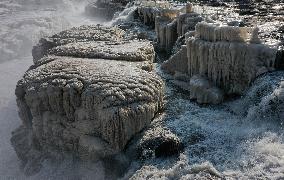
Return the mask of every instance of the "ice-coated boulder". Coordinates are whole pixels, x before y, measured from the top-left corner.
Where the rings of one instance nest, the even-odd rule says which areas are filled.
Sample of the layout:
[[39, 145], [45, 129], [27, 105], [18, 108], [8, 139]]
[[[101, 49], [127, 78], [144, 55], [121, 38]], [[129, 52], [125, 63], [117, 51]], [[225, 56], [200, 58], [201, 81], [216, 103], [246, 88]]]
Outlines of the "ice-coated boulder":
[[[202, 21], [203, 19], [199, 14], [192, 11], [192, 4], [187, 4], [186, 8], [182, 8], [178, 6], [174, 7], [165, 7], [161, 8], [158, 3], [154, 2], [150, 2], [138, 7], [138, 15], [143, 22], [148, 25], [155, 26], [155, 30], [157, 35], [157, 41], [160, 49], [165, 51], [170, 54], [173, 46], [177, 40], [179, 36], [183, 36], [186, 32], [194, 30], [197, 23]], [[181, 13], [184, 11], [186, 13]]]
[[83, 25], [85, 26], [76, 27], [63, 31], [50, 37], [41, 39], [37, 45], [33, 47], [32, 53], [33, 55], [34, 62], [35, 62], [40, 59], [45, 55], [47, 54], [48, 50], [57, 46], [65, 45], [71, 43], [80, 42], [101, 41], [119, 41], [123, 39], [123, 36], [125, 32], [119, 28], [115, 27], [108, 27], [97, 25]]
[[161, 126], [156, 126], [158, 127], [153, 127], [146, 131], [142, 138], [139, 140], [138, 145], [138, 153], [140, 157], [140, 158], [145, 159], [157, 157], [169, 156], [178, 154], [183, 148], [183, 144], [179, 138], [169, 130]]
[[115, 42], [103, 41], [81, 42], [71, 43], [53, 48], [48, 51], [48, 54], [52, 55], [61, 56], [69, 56], [87, 58], [94, 58], [107, 59], [118, 60], [138, 62], [145, 61], [152, 63], [154, 60], [154, 56], [155, 54], [154, 49], [150, 42], [151, 41], [143, 41], [134, 40], [130, 41], [123, 41]]
[[183, 45], [179, 51], [168, 59], [168, 60], [163, 63], [162, 62], [161, 68], [166, 72], [173, 75], [175, 72], [179, 72], [187, 74], [188, 70], [187, 53], [187, 49], [185, 45]]
[[153, 63], [155, 56], [153, 45], [148, 40], [129, 40], [124, 37], [124, 31], [115, 27], [104, 27], [99, 26], [82, 26], [63, 31], [46, 39], [41, 39], [39, 44], [33, 48], [34, 63], [18, 83], [15, 91], [22, 125], [12, 133], [11, 142], [18, 156], [24, 164], [24, 169], [27, 174], [33, 174], [39, 170], [44, 159], [54, 155], [64, 156], [71, 154], [84, 161], [93, 161], [103, 158], [110, 158], [115, 156], [123, 150], [130, 139], [149, 125], [156, 114], [163, 106], [164, 82], [152, 70]]
[[[47, 151], [53, 148], [62, 152], [68, 151], [74, 153], [83, 158], [92, 159], [121, 151], [132, 137], [148, 125], [154, 117], [156, 113], [163, 105], [163, 83], [161, 79], [153, 73], [145, 71], [136, 67], [136, 62], [132, 62], [100, 59], [84, 59], [68, 57], [46, 57], [36, 65], [32, 66], [25, 74], [22, 80], [18, 82], [16, 89], [17, 102], [19, 109], [19, 113], [23, 123], [22, 127], [14, 132], [12, 141], [18, 154], [21, 159], [27, 159], [24, 154], [29, 148], [22, 148], [22, 144], [26, 142], [31, 142], [30, 145], [41, 151]], [[23, 136], [30, 136], [21, 143], [23, 137], [17, 138], [18, 131], [24, 131]]]
[[196, 100], [199, 104], [219, 104], [223, 101], [224, 97], [224, 93], [218, 88], [211, 84], [206, 78], [196, 75], [190, 79], [190, 86], [189, 84], [190, 90], [190, 99]]

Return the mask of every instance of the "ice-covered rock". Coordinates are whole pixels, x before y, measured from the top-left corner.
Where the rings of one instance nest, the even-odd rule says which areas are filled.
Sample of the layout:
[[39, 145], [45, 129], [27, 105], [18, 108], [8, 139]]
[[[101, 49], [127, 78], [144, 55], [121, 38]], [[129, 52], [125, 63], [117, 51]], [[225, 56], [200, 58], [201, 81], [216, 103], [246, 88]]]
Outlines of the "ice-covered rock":
[[125, 32], [119, 28], [115, 27], [108, 27], [97, 25], [88, 25], [90, 26], [83, 25], [85, 26], [76, 27], [63, 31], [50, 37], [41, 39], [37, 45], [33, 47], [32, 54], [33, 54], [34, 62], [35, 62], [47, 54], [48, 50], [54, 47], [64, 45], [71, 43], [79, 42], [100, 41], [119, 41], [123, 39], [123, 36]]
[[[26, 160], [25, 153], [31, 149], [36, 149], [41, 152], [45, 152], [55, 149], [61, 152], [70, 152], [75, 154], [82, 158], [91, 160], [116, 153], [122, 150], [130, 139], [149, 124], [158, 110], [162, 108], [163, 104], [163, 81], [156, 75], [136, 67], [135, 63], [124, 61], [97, 59], [84, 59], [68, 57], [57, 57], [53, 56], [44, 58], [38, 64], [31, 67], [25, 74], [22, 80], [19, 81], [16, 90], [17, 102], [19, 109], [19, 114], [24, 125], [13, 133], [12, 141], [18, 154], [21, 159]], [[20, 131], [26, 132], [17, 138]]]
[[148, 40], [129, 40], [124, 35], [124, 31], [116, 27], [104, 27], [98, 26], [82, 26], [69, 29], [47, 38], [41, 39], [40, 43], [33, 49], [34, 64], [29, 69], [18, 83], [16, 88], [17, 104], [19, 108], [19, 114], [23, 125], [14, 131], [11, 141], [18, 156], [23, 162], [26, 174], [33, 174], [39, 170], [45, 158], [60, 156], [73, 155], [84, 161], [95, 161], [102, 158], [109, 158], [113, 157], [123, 150], [130, 139], [136, 134], [149, 125], [155, 115], [163, 107], [163, 99], [164, 83], [152, 70], [153, 63], [155, 56], [153, 45]]
[[155, 23], [156, 17], [160, 16], [163, 17], [173, 20], [176, 16], [177, 17], [181, 10], [181, 8], [177, 7], [173, 7], [167, 2], [166, 1], [160, 2], [148, 1], [150, 2], [144, 1], [138, 8], [138, 15], [143, 22], [144, 24], [153, 26]]
[[172, 20], [166, 17], [157, 16], [155, 20], [155, 30], [157, 35], [157, 39], [159, 46], [159, 48], [163, 49], [169, 52], [170, 52], [177, 39], [177, 24], [176, 20], [170, 21]]
[[228, 26], [221, 26], [217, 24], [203, 22], [196, 24], [196, 38], [211, 42], [225, 41], [232, 42], [245, 42], [249, 40], [249, 35], [251, 31], [251, 28], [244, 27]]
[[[185, 9], [178, 6], [174, 7], [165, 7], [161, 8], [156, 2], [151, 2], [138, 7], [138, 15], [143, 22], [148, 25], [154, 26], [156, 31], [158, 44], [160, 49], [170, 53], [173, 46], [177, 40], [179, 36], [184, 35], [187, 31], [194, 30], [196, 24], [204, 19], [197, 13], [194, 13], [192, 9], [192, 4], [188, 3]], [[182, 13], [184, 11], [187, 13]]]
[[194, 75], [190, 80], [190, 98], [195, 100], [196, 99], [198, 103], [203, 104], [219, 104], [223, 101], [224, 97], [224, 93], [218, 88], [211, 84], [206, 78], [200, 76]]
[[[205, 77], [217, 87], [221, 88], [225, 94], [242, 94], [249, 86], [253, 82], [255, 78], [262, 74], [279, 68], [283, 62], [282, 52], [276, 48], [261, 44], [257, 35], [258, 30], [257, 28], [251, 29], [242, 27], [224, 26], [202, 22], [196, 25], [195, 37], [188, 35], [186, 49], [184, 47], [163, 64], [162, 67], [165, 71], [172, 74], [176, 71], [185, 72], [191, 77], [195, 75], [201, 75]], [[183, 69], [188, 66], [187, 70]], [[185, 58], [185, 51], [187, 55]]]
[[134, 62], [142, 62], [140, 63], [136, 63], [146, 70], [152, 70], [152, 64], [154, 60], [155, 56], [154, 48], [152, 44], [148, 41], [143, 41], [133, 40], [131, 41], [125, 41], [115, 42], [103, 41], [81, 42], [71, 43], [53, 48], [48, 51], [48, 54], [52, 55], [61, 56], [69, 56], [83, 58], [97, 58], [101, 59], [120, 60]]
[[142, 138], [139, 140], [138, 145], [138, 153], [140, 157], [140, 158], [144, 159], [157, 157], [166, 156], [176, 155], [177, 154], [183, 149], [183, 145], [180, 139], [174, 134], [171, 131], [160, 126], [156, 126], [158, 127], [153, 127], [146, 131]]
[[173, 74], [175, 74], [176, 71], [183, 73], [188, 73], [188, 67], [187, 54], [187, 50], [186, 45], [183, 45], [180, 50], [161, 65], [162, 70], [163, 70], [168, 73]]
[[186, 32], [195, 30], [195, 27], [197, 23], [203, 21], [203, 19], [200, 14], [192, 12], [190, 13], [186, 13], [182, 14], [177, 17], [177, 30], [178, 36], [181, 36], [185, 34]]
[[249, 34], [247, 30], [242, 28], [229, 26], [221, 27], [214, 25], [203, 23], [199, 23], [196, 27], [196, 37], [187, 39], [188, 74], [192, 76], [197, 74], [205, 76], [217, 86], [223, 89], [226, 94], [242, 94], [244, 91], [256, 77], [275, 68], [275, 62], [277, 50], [276, 48], [271, 47], [261, 44], [252, 44], [246, 42]]

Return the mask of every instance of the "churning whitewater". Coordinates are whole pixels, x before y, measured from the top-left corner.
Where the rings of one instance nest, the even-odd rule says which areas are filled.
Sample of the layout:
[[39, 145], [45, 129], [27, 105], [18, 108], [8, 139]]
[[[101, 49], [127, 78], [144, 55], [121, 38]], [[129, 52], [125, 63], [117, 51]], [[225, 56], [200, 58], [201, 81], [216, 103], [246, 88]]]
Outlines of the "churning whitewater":
[[[0, 156], [0, 179], [123, 179], [284, 179], [284, 102], [282, 102], [284, 94], [284, 71], [278, 71], [257, 75], [256, 79], [241, 97], [231, 97], [222, 104], [218, 105], [201, 105], [189, 98], [186, 94], [186, 89], [181, 88], [172, 76], [164, 73], [160, 64], [156, 63], [141, 73], [135, 63], [125, 75], [125, 84], [131, 86], [131, 78], [135, 78], [144, 83], [139, 77], [151, 68], [165, 81], [165, 105], [154, 119], [153, 127], [161, 125], [165, 129], [173, 133], [183, 144], [178, 156], [156, 158], [150, 153], [145, 155], [145, 159], [136, 159], [117, 165], [113, 162], [100, 161], [84, 163], [70, 156], [57, 165], [47, 160], [37, 169], [24, 169], [27, 172], [39, 172], [30, 176], [25, 175], [20, 161], [10, 143], [11, 132], [21, 125], [14, 91], [18, 80], [22, 78], [25, 72], [33, 63], [31, 54], [32, 48], [39, 40], [75, 26], [102, 24], [109, 26], [123, 24], [128, 27], [132, 21], [134, 25], [130, 31], [124, 31], [138, 34], [153, 39], [155, 34], [150, 28], [137, 22], [134, 17], [137, 5], [129, 3], [123, 11], [115, 14], [113, 20], [105, 22], [97, 18], [87, 16], [84, 12], [87, 1], [69, 0], [5, 0], [0, 2], [0, 84], [0, 133], [1, 137]], [[95, 56], [97, 58], [105, 51], [109, 52], [107, 63], [97, 62], [97, 66], [106, 68], [97, 74], [92, 69], [90, 61], [88, 68], [82, 66], [83, 71], [91, 72], [90, 79], [94, 75], [101, 76], [111, 70], [117, 74], [128, 69], [126, 62], [118, 63], [117, 68], [111, 63], [118, 57], [128, 57], [130, 53], [134, 58], [140, 57], [153, 60], [154, 51], [147, 43], [130, 40], [121, 44], [95, 43], [76, 42], [58, 47], [49, 52], [58, 55], [68, 52], [70, 56], [82, 58]], [[155, 80], [154, 84], [146, 83], [154, 89], [146, 89], [145, 92], [151, 91], [160, 92], [154, 88], [161, 88], [162, 84], [156, 76], [147, 75], [148, 79]], [[122, 143], [127, 147], [132, 147], [138, 137], [134, 137]], [[149, 106], [154, 107], [160, 106], [160, 97], [153, 100]], [[84, 50], [86, 43], [88, 48], [96, 47], [98, 52], [93, 51], [89, 52]], [[64, 68], [64, 58], [57, 58]], [[117, 158], [124, 162], [124, 156], [118, 156]], [[75, 60], [79, 68], [81, 59]], [[45, 62], [39, 61], [37, 64], [49, 62], [48, 58]], [[51, 63], [50, 68], [59, 65]], [[55, 70], [49, 74], [53, 75], [57, 71]], [[154, 96], [149, 95], [147, 101]], [[110, 81], [115, 78], [108, 76]], [[130, 154], [132, 149], [125, 151]], [[199, 53], [200, 57], [204, 58], [203, 54]], [[42, 69], [47, 72], [48, 67]], [[136, 46], [138, 50], [132, 51]], [[134, 90], [131, 94], [138, 93]], [[127, 51], [122, 47], [128, 47]], [[89, 83], [87, 78], [85, 84]], [[143, 50], [140, 46], [145, 46]], [[149, 116], [143, 118], [141, 122]], [[124, 171], [118, 173], [114, 171]]]

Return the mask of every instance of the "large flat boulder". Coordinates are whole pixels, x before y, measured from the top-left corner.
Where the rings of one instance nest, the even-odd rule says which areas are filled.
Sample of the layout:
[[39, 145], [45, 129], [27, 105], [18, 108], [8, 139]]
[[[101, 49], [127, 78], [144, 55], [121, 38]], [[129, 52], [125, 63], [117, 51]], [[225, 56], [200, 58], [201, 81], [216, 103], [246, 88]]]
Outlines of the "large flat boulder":
[[134, 40], [130, 41], [111, 42], [107, 41], [98, 41], [84, 42], [70, 43], [65, 45], [59, 46], [49, 50], [48, 53], [49, 54], [60, 56], [69, 56], [87, 58], [97, 58], [117, 60], [130, 61], [140, 62], [143, 61], [153, 62], [155, 53], [153, 47], [149, 41], [143, 41]]
[[[118, 152], [123, 150], [128, 141], [137, 133], [147, 126], [154, 117], [156, 113], [163, 105], [163, 81], [156, 75], [138, 68], [130, 62], [99, 59], [84, 59], [68, 57], [47, 57], [39, 64], [31, 67], [25, 74], [22, 80], [19, 81], [16, 89], [16, 93], [20, 116], [23, 121], [24, 128], [29, 130], [35, 142], [40, 149], [47, 149], [54, 148], [63, 151], [68, 151], [80, 154], [83, 145], [86, 152], [101, 151], [104, 149], [95, 144], [101, 144], [102, 147], [106, 146], [114, 152]], [[88, 146], [87, 151], [85, 146]]]
[[18, 83], [16, 89], [17, 102], [19, 109], [19, 114], [23, 125], [13, 132], [11, 140], [17, 154], [24, 164], [26, 174], [36, 173], [40, 168], [44, 159], [57, 154], [64, 156], [70, 154], [84, 161], [92, 161], [110, 158], [123, 151], [131, 138], [148, 126], [163, 105], [164, 83], [152, 70], [155, 54], [153, 46], [148, 40], [129, 40], [124, 37], [124, 31], [115, 27], [89, 26], [82, 26], [61, 32], [48, 38], [42, 39], [38, 45], [33, 48], [34, 63]]
[[85, 26], [76, 27], [63, 31], [50, 37], [44, 38], [41, 39], [37, 45], [33, 47], [32, 53], [34, 61], [35, 62], [40, 59], [47, 54], [48, 50], [49, 50], [55, 47], [65, 45], [70, 43], [81, 42], [102, 41], [121, 41], [123, 38], [125, 32], [119, 28], [115, 27], [108, 27], [97, 25], [83, 25]]

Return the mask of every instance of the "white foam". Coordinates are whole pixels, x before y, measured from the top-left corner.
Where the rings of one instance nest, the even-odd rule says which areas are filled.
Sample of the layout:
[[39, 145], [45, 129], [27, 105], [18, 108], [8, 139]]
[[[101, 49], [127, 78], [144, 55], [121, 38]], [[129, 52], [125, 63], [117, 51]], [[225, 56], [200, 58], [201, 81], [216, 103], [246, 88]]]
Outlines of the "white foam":
[[[134, 174], [134, 178], [147, 177], [165, 179], [169, 178], [180, 179], [193, 179], [216, 177], [223, 177], [227, 179], [252, 179], [256, 177], [271, 179], [279, 179], [284, 178], [284, 148], [283, 119], [272, 116], [263, 116], [268, 112], [264, 111], [252, 111], [257, 107], [263, 107], [263, 100], [275, 97], [275, 91], [278, 92], [279, 83], [284, 76], [284, 72], [276, 72], [269, 75], [264, 76], [258, 79], [243, 98], [236, 101], [229, 102], [222, 106], [206, 107], [202, 107], [181, 97], [174, 91], [169, 93], [170, 97], [175, 96], [169, 103], [166, 109], [165, 120], [166, 126], [178, 135], [186, 145], [185, 151], [182, 158], [176, 161], [170, 163], [164, 160], [150, 161]], [[189, 171], [195, 167], [201, 171]], [[265, 103], [266, 108], [272, 105]], [[175, 175], [171, 175], [174, 171]]]

